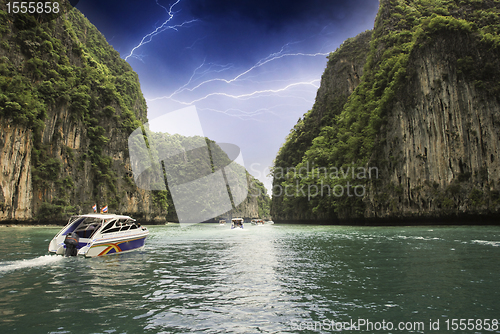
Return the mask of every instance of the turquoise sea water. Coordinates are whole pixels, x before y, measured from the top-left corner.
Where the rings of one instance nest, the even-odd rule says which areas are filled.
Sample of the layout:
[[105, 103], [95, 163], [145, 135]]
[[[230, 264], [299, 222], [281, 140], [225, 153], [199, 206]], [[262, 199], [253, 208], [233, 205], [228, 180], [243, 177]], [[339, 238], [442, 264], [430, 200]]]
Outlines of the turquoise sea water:
[[0, 227], [0, 333], [327, 333], [331, 332], [398, 333], [500, 333], [499, 325], [494, 322], [500, 320], [500, 226], [471, 227], [355, 227], [288, 225], [246, 226], [245, 230], [231, 230], [227, 226], [200, 224], [187, 227], [173, 225], [149, 227], [151, 232], [144, 251], [90, 259], [47, 255], [47, 245], [59, 228]]

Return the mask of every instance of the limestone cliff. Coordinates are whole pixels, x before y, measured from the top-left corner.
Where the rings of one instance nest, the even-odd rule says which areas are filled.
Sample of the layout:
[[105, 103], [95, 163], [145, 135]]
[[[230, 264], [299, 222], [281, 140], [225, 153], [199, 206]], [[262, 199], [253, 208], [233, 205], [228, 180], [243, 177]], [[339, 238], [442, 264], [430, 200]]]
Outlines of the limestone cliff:
[[36, 16], [1, 12], [1, 31], [0, 68], [2, 92], [0, 96], [0, 140], [2, 173], [0, 177], [0, 220], [12, 220], [21, 221], [66, 219], [68, 214], [90, 212], [94, 203], [101, 207], [107, 204], [112, 212], [133, 213], [143, 219], [150, 219], [162, 213], [162, 209], [155, 205], [150, 194], [135, 187], [130, 180], [130, 171], [126, 142], [131, 130], [146, 120], [146, 104], [139, 87], [138, 78], [127, 63], [109, 46], [103, 36], [76, 10], [71, 10], [52, 20], [38, 20]]
[[[299, 175], [295, 172], [275, 174], [274, 186], [322, 186], [326, 193], [332, 189], [343, 190], [355, 184], [365, 190], [357, 195], [332, 196], [333, 191], [323, 196], [305, 196], [298, 192], [292, 196], [273, 197], [272, 212], [274, 220], [318, 220], [334, 222], [371, 218], [396, 219], [422, 217], [492, 216], [498, 214], [500, 207], [500, 170], [498, 162], [500, 102], [500, 36], [500, 4], [496, 1], [421, 1], [386, 0], [381, 3], [371, 38], [369, 52], [365, 53], [365, 64], [362, 78], [357, 82], [352, 81], [352, 75], [336, 72], [337, 78], [322, 82], [313, 111], [321, 100], [335, 100], [341, 93], [322, 89], [341, 77], [346, 82], [353, 82], [354, 90], [345, 103], [338, 103], [338, 117], [328, 119], [314, 130], [314, 138], [304, 154], [285, 159], [281, 156], [297, 137], [300, 120], [276, 158], [276, 167], [302, 168], [313, 166], [357, 171], [340, 177], [330, 174]], [[359, 171], [376, 168], [376, 177], [368, 177]], [[335, 72], [333, 63], [329, 63], [325, 73]], [[331, 58], [343, 52], [341, 47]]]
[[347, 40], [333, 53], [329, 54], [327, 66], [321, 80], [321, 84], [318, 90], [315, 103], [312, 109], [305, 114], [290, 132], [284, 144], [280, 149], [275, 160], [273, 184], [273, 193], [278, 196], [272, 196], [271, 214], [275, 220], [296, 220], [327, 219], [328, 213], [313, 214], [308, 208], [307, 202], [300, 202], [298, 208], [292, 208], [284, 203], [288, 198], [278, 195], [282, 188], [282, 184], [286, 179], [286, 170], [299, 164], [302, 160], [306, 152], [310, 149], [314, 139], [318, 137], [322, 128], [333, 123], [340, 113], [348, 98], [359, 84], [363, 74], [363, 70], [370, 44], [371, 31], [367, 31], [357, 36]]
[[402, 83], [398, 94], [387, 115], [387, 123], [383, 125], [378, 139], [380, 143], [373, 155], [370, 164], [376, 162], [380, 168], [382, 183], [377, 187], [372, 185], [365, 215], [369, 217], [456, 216], [470, 214], [480, 214], [485, 215], [498, 213], [500, 208], [500, 163], [498, 156], [500, 141], [500, 73], [498, 45], [487, 37], [485, 31], [493, 31], [498, 38], [498, 32], [488, 26], [494, 15], [486, 13], [499, 13], [500, 7], [498, 3], [485, 1], [484, 3], [470, 2], [451, 10], [450, 14], [463, 21], [463, 26], [443, 27], [434, 31], [409, 54], [406, 78]]

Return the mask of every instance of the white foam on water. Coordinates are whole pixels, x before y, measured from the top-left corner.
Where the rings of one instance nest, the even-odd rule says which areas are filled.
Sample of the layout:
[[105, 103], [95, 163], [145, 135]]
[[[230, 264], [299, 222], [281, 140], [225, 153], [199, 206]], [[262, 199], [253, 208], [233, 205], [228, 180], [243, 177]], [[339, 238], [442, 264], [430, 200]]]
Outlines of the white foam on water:
[[478, 240], [472, 240], [472, 242], [486, 245], [490, 245], [496, 247], [500, 247], [500, 241], [494, 241]]
[[14, 261], [6, 261], [0, 262], [0, 274], [15, 270], [36, 267], [43, 266], [51, 264], [59, 261], [63, 259], [63, 256], [53, 255], [45, 255], [36, 258], [30, 259], [26, 259]]

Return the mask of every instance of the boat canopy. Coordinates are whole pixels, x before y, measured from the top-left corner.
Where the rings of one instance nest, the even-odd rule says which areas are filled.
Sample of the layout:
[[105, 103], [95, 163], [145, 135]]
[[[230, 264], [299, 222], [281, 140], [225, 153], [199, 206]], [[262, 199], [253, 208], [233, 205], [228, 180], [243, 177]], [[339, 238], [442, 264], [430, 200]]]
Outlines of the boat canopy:
[[128, 216], [109, 214], [85, 214], [71, 217], [68, 224], [61, 231], [59, 235], [66, 235], [73, 232], [77, 233], [80, 238], [90, 238], [95, 232], [103, 227], [102, 233], [109, 232], [114, 232], [127, 229], [127, 228], [137, 228], [137, 226], [134, 219]]
[[136, 220], [128, 216], [123, 215], [109, 214], [103, 214], [95, 213], [93, 214], [87, 214], [75, 216], [71, 217], [74, 218], [89, 218], [108, 219], [128, 219], [134, 221]]

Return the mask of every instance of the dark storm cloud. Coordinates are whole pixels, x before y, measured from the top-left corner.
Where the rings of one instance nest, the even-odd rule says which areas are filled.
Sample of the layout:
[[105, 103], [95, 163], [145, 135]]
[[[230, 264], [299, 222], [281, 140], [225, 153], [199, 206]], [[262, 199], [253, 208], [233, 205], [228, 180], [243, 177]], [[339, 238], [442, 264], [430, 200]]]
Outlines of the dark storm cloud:
[[280, 28], [286, 25], [310, 20], [319, 21], [329, 21], [343, 19], [350, 13], [378, 4], [378, 0], [307, 0], [303, 1], [299, 0], [190, 0], [188, 4], [192, 14], [198, 18], [211, 21], [230, 18], [247, 20], [273, 28]]

